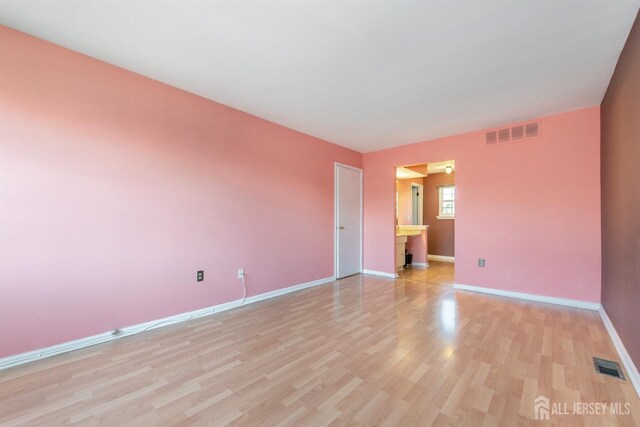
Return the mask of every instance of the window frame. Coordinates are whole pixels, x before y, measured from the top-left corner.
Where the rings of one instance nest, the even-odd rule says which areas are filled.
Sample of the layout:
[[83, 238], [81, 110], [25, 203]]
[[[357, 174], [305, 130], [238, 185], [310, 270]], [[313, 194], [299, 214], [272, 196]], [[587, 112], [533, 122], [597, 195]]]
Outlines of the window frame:
[[[455, 219], [456, 203], [455, 184], [447, 184], [438, 186], [439, 206], [437, 219]], [[443, 214], [443, 202], [453, 201], [453, 214]], [[445, 188], [453, 188], [454, 194], [453, 199], [447, 200], [443, 200], [443, 194]]]

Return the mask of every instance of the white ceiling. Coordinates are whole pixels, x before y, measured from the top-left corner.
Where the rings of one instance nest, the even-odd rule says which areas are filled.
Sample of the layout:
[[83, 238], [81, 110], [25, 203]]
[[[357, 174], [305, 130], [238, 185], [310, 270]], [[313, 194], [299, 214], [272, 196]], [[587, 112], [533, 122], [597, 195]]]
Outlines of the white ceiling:
[[404, 167], [397, 167], [396, 170], [396, 178], [399, 179], [407, 179], [422, 178], [426, 176], [426, 175]]
[[428, 174], [431, 174], [444, 173], [445, 171], [446, 166], [452, 166], [452, 168], [455, 172], [455, 163], [454, 159], [449, 161], [438, 162], [430, 163], [428, 165]]
[[154, 1], [84, 1], [0, 0], [0, 23], [194, 93], [312, 135], [364, 152], [599, 104], [639, 7], [640, 0], [622, 0], [402, 1]]
[[426, 165], [414, 165], [403, 167], [396, 167], [396, 179], [405, 179], [420, 178], [429, 175], [441, 173], [445, 173], [445, 169], [447, 166], [451, 166], [453, 171], [455, 171], [455, 162], [453, 159], [448, 161], [437, 162], [425, 164], [427, 165], [426, 175], [411, 169], [417, 167], [424, 166]]

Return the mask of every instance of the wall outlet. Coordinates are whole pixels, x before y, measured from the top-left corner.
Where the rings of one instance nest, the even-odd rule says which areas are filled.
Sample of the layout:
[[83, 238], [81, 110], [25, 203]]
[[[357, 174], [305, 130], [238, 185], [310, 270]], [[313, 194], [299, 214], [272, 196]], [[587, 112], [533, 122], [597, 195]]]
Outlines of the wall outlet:
[[238, 270], [238, 276], [237, 274], [238, 279], [240, 279], [244, 278], [245, 274], [245, 272], [243, 268], [239, 269]]
[[479, 258], [478, 261], [478, 267], [485, 267], [485, 259], [483, 258]]
[[200, 282], [204, 280], [204, 272], [203, 270], [199, 270], [198, 272], [197, 270], [197, 282]]

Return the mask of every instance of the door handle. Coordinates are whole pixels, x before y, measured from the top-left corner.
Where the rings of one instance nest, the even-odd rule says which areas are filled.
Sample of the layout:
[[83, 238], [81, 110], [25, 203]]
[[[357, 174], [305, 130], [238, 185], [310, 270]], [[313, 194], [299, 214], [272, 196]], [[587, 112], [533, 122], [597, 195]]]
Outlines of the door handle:
[[339, 230], [343, 230], [346, 228], [343, 226], [339, 226], [338, 228]]

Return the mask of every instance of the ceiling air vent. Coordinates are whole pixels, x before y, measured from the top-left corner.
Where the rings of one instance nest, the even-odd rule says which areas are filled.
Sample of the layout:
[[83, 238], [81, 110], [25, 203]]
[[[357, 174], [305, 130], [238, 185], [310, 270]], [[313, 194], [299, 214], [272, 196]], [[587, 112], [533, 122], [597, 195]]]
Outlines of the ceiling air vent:
[[532, 122], [530, 123], [522, 124], [511, 127], [490, 131], [485, 133], [485, 141], [487, 145], [490, 145], [498, 143], [502, 144], [512, 141], [517, 141], [540, 136], [540, 126], [539, 122]]
[[528, 138], [533, 137], [537, 137], [539, 134], [539, 126], [538, 122], [532, 122], [534, 123], [529, 123], [525, 125], [525, 136]]
[[496, 131], [486, 132], [486, 144], [493, 144], [497, 142], [497, 133]]

